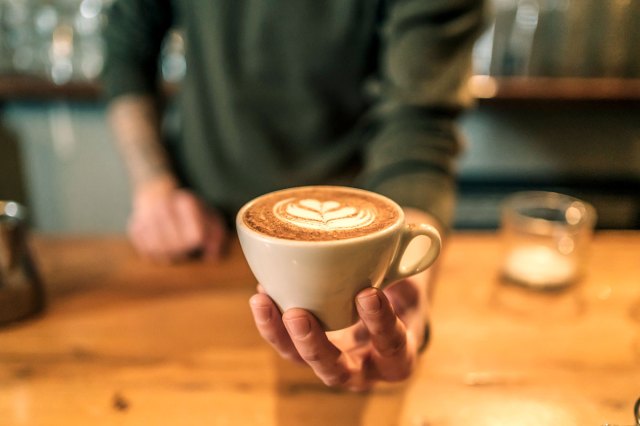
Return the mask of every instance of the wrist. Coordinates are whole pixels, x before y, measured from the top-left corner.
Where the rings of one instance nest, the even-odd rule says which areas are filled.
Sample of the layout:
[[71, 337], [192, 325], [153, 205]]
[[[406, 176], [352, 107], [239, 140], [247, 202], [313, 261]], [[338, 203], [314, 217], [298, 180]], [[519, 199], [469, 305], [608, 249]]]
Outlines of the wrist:
[[180, 187], [177, 180], [171, 173], [163, 173], [152, 177], [148, 178], [135, 183], [133, 191], [134, 199], [163, 196], [171, 193]]
[[414, 336], [418, 353], [423, 353], [428, 346], [431, 335], [431, 299], [432, 271], [429, 269], [408, 279], [406, 283], [414, 287], [414, 292], [415, 302], [411, 314], [407, 316], [406, 321], [407, 326]]

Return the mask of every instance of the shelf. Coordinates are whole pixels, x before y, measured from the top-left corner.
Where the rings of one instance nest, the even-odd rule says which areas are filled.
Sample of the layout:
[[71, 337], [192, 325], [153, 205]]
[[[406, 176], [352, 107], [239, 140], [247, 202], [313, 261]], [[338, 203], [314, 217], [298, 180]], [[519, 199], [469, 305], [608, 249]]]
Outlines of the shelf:
[[[498, 100], [608, 100], [621, 101], [640, 100], [640, 79], [596, 78], [556, 78], [528, 77], [498, 77], [482, 75], [475, 75], [469, 81], [469, 87], [474, 97], [485, 101]], [[18, 101], [27, 100], [40, 101], [63, 100], [86, 101], [99, 101], [102, 95], [102, 86], [97, 82], [74, 82], [58, 85], [44, 78], [20, 75], [0, 75], [0, 101]], [[173, 84], [165, 84], [164, 89], [168, 96], [175, 94], [177, 87]]]
[[[0, 102], [13, 101], [50, 101], [63, 100], [96, 102], [102, 99], [103, 93], [102, 85], [98, 82], [72, 82], [60, 85], [55, 84], [49, 80], [39, 77], [20, 75], [4, 75], [0, 77]], [[163, 90], [166, 96], [170, 97], [174, 95], [178, 88], [176, 84], [164, 83]]]
[[6, 75], [0, 77], [0, 101], [17, 101], [28, 100], [39, 101], [62, 100], [68, 99], [79, 100], [96, 101], [100, 99], [102, 92], [100, 84], [93, 82], [72, 82], [61, 85], [57, 85], [50, 81], [43, 78], [23, 75]]
[[640, 79], [606, 78], [599, 78], [511, 77], [498, 77], [483, 75], [474, 75], [469, 81], [469, 86], [473, 96], [479, 99], [548, 100], [619, 100], [623, 101], [640, 100]]

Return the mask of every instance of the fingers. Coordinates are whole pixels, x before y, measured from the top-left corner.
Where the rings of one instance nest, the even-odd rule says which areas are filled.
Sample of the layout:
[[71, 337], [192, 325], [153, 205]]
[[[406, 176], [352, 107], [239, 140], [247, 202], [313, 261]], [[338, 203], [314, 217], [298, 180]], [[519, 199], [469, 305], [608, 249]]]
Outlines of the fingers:
[[255, 324], [260, 334], [283, 358], [302, 363], [302, 359], [298, 353], [282, 321], [281, 314], [271, 299], [265, 294], [256, 294], [249, 301]]
[[140, 215], [135, 215], [130, 218], [128, 229], [128, 235], [131, 242], [134, 247], [139, 254], [146, 259], [157, 262], [164, 263], [169, 262], [168, 254], [163, 249], [163, 244], [157, 231], [154, 231], [154, 225], [147, 219], [140, 217]]
[[175, 218], [175, 214], [170, 201], [166, 199], [158, 200], [154, 200], [142, 202], [136, 205], [130, 220], [129, 235], [134, 246], [143, 256], [155, 261], [169, 261], [176, 258], [179, 254], [180, 236], [181, 232]]
[[372, 384], [361, 380], [352, 380], [352, 375], [347, 366], [342, 352], [328, 340], [327, 336], [318, 322], [310, 313], [301, 309], [291, 309], [281, 316], [279, 311], [271, 299], [265, 293], [260, 293], [253, 296], [249, 301], [256, 325], [261, 336], [284, 358], [309, 365], [317, 376], [328, 386], [340, 386], [355, 390], [367, 390]]
[[417, 286], [409, 284], [408, 280], [404, 279], [384, 289], [384, 294], [392, 305], [397, 316], [404, 321], [404, 316], [409, 312], [415, 310], [420, 302], [420, 293]]
[[174, 196], [174, 204], [172, 210], [175, 216], [174, 219], [179, 230], [179, 245], [182, 250], [192, 250], [200, 246], [206, 235], [204, 210], [199, 201], [191, 194], [185, 191], [178, 191]]
[[356, 299], [357, 308], [361, 318], [369, 332], [373, 348], [372, 361], [368, 367], [370, 379], [381, 379], [391, 381], [397, 381], [407, 379], [412, 372], [416, 356], [413, 340], [409, 340], [405, 326], [396, 315], [389, 301], [382, 291], [372, 288], [368, 288], [359, 293]]
[[284, 313], [283, 320], [292, 342], [301, 358], [310, 366], [318, 377], [328, 386], [349, 386], [351, 375], [341, 351], [329, 341], [318, 321], [309, 313], [301, 309], [291, 309]]
[[220, 215], [214, 212], [207, 215], [205, 226], [205, 236], [203, 245], [204, 257], [211, 260], [216, 260], [224, 256], [227, 242], [227, 229], [223, 220]]
[[226, 235], [226, 231], [223, 222], [216, 213], [209, 213], [204, 205], [190, 192], [176, 189], [173, 193], [162, 198], [144, 199], [136, 205], [129, 227], [129, 235], [134, 246], [142, 255], [155, 261], [167, 262], [178, 261], [185, 259], [198, 250], [202, 250], [208, 258], [218, 258]]
[[369, 390], [376, 381], [399, 381], [408, 378], [414, 367], [416, 359], [415, 342], [408, 334], [403, 323], [396, 316], [390, 303], [381, 291], [370, 288], [360, 293], [357, 298], [357, 304], [362, 320], [362, 325], [348, 330], [349, 338], [346, 347], [342, 341], [332, 342], [314, 316], [303, 309], [290, 309], [281, 316], [273, 301], [265, 294], [260, 292], [251, 298], [250, 303], [256, 325], [262, 337], [270, 343], [282, 357], [306, 363], [327, 386], [340, 387], [356, 391]]

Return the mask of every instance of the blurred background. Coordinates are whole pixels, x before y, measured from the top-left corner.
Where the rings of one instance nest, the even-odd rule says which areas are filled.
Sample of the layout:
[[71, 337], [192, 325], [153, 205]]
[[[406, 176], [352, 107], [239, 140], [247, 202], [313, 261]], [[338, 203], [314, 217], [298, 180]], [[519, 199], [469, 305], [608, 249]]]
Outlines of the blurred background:
[[[493, 0], [494, 19], [474, 48], [474, 75], [468, 84], [478, 100], [476, 107], [460, 120], [468, 143], [460, 161], [460, 193], [455, 222], [457, 229], [491, 229], [498, 225], [500, 204], [507, 195], [521, 189], [544, 189], [567, 193], [589, 201], [599, 210], [599, 228], [640, 228], [640, 24], [640, 0]], [[116, 153], [105, 118], [105, 107], [97, 80], [104, 62], [104, 48], [101, 34], [110, 0], [0, 0], [0, 198], [20, 201], [32, 210], [31, 222], [38, 231], [50, 233], [102, 233], [123, 232], [129, 210], [129, 197], [126, 173]], [[164, 42], [160, 69], [169, 94], [174, 93], [185, 73], [184, 43], [179, 29], [174, 29]]]

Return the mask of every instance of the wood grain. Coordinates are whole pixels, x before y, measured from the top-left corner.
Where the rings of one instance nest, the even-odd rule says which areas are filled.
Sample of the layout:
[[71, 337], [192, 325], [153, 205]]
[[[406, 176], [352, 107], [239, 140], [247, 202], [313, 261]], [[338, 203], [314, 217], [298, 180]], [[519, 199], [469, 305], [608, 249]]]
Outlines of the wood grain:
[[326, 388], [306, 369], [280, 360], [260, 338], [254, 328], [247, 304], [256, 283], [245, 263], [236, 242], [232, 245], [228, 258], [217, 264], [195, 262], [176, 266], [155, 266], [138, 259], [122, 237], [37, 237], [33, 246], [46, 282], [49, 306], [41, 317], [0, 329], [0, 425], [333, 425], [570, 425], [633, 424], [632, 405], [640, 395], [640, 232], [602, 232], [595, 237], [586, 279], [562, 294], [539, 294], [500, 283], [500, 240], [495, 234], [455, 234], [444, 254], [434, 309], [433, 341], [413, 378], [405, 383], [381, 386], [368, 394], [351, 394]]

